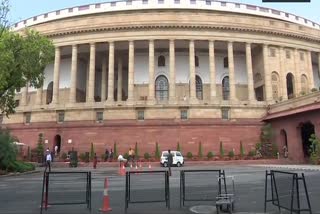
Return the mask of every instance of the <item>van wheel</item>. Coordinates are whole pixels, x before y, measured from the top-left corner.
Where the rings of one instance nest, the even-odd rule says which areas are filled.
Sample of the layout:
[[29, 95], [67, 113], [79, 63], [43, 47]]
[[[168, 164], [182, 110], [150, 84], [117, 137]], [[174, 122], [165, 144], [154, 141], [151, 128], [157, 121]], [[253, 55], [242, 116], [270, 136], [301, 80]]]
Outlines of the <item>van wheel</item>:
[[168, 164], [166, 162], [162, 165], [165, 167], [168, 167]]
[[181, 167], [182, 165], [179, 161], [177, 164], [177, 167]]

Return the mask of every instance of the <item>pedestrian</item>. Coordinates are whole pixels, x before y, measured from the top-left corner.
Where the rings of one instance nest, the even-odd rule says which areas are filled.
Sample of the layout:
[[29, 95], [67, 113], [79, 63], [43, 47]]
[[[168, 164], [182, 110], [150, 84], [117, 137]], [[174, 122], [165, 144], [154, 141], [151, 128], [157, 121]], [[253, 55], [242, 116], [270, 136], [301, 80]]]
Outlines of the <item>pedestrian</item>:
[[49, 172], [51, 172], [51, 166], [52, 156], [49, 149], [47, 149], [46, 152], [46, 160], [45, 158], [46, 162], [46, 166], [45, 170], [46, 172], [47, 168], [49, 168]]
[[103, 161], [108, 161], [109, 157], [109, 151], [110, 150], [106, 149], [105, 154], [105, 160]]
[[168, 162], [169, 176], [171, 176], [171, 166], [173, 161], [173, 157], [171, 151], [172, 150], [168, 150]]
[[133, 156], [133, 151], [131, 147], [130, 146], [128, 153], [128, 162], [132, 163], [131, 164], [132, 166]]
[[288, 149], [286, 145], [285, 144], [283, 148], [284, 158], [288, 158]]
[[114, 153], [113, 152], [111, 148], [109, 156], [109, 162], [112, 162]]
[[55, 151], [55, 156], [58, 156], [58, 146], [56, 145], [54, 149]]
[[96, 153], [94, 154], [93, 167], [95, 169], [96, 169], [98, 160]]
[[120, 154], [118, 157], [118, 160], [120, 164], [120, 168], [122, 166], [122, 162], [126, 168], [128, 160], [126, 159]]

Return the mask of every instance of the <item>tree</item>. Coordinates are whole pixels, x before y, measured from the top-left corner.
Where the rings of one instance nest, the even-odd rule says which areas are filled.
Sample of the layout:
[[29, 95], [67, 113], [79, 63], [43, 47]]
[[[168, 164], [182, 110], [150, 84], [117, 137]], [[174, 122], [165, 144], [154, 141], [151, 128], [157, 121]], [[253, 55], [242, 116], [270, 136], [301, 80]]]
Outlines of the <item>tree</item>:
[[93, 161], [94, 159], [95, 154], [94, 147], [93, 143], [91, 143], [90, 157], [90, 160]]
[[156, 145], [155, 156], [156, 159], [160, 159], [160, 158], [161, 154], [160, 156], [160, 151], [158, 143], [156, 141]]
[[138, 148], [138, 144], [136, 141], [135, 148], [135, 158], [138, 159], [139, 159], [139, 152]]
[[240, 156], [241, 158], [245, 156], [245, 151], [241, 140], [240, 143]]
[[200, 140], [198, 150], [198, 157], [201, 158], [203, 157], [203, 152], [202, 143]]
[[220, 156], [223, 157], [224, 157], [224, 152], [225, 154], [222, 141], [220, 141]]
[[114, 151], [113, 158], [116, 159], [118, 158], [118, 156], [117, 144], [115, 141], [114, 143], [114, 148], [113, 153]]
[[16, 91], [23, 87], [27, 86], [37, 88], [41, 87], [43, 85], [44, 75], [43, 71], [47, 65], [53, 62], [54, 56], [54, 47], [52, 41], [33, 30], [28, 29], [20, 32], [14, 32], [10, 30], [7, 25], [8, 24], [7, 15], [9, 8], [8, 0], [2, 0], [0, 3], [0, 112], [7, 115], [14, 113], [15, 103], [15, 99], [14, 101]]
[[179, 141], [177, 144], [177, 151], [180, 151], [181, 153], [181, 147]]
[[7, 171], [10, 166], [16, 159], [17, 150], [14, 144], [13, 145], [14, 140], [8, 131], [2, 130], [0, 130], [0, 169], [5, 170]]

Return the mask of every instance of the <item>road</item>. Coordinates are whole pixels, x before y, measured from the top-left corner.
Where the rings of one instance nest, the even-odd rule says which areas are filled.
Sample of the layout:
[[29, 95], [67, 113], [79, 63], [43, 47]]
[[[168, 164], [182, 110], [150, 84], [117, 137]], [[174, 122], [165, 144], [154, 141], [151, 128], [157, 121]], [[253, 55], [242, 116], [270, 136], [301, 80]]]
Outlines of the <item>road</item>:
[[[9, 177], [0, 177], [0, 214], [35, 214], [40, 212], [41, 191], [42, 187], [43, 173], [39, 173]], [[263, 213], [265, 174], [265, 166], [228, 166], [222, 167], [226, 172], [227, 176], [235, 176], [236, 196], [236, 208], [235, 212], [248, 213]], [[125, 176], [118, 176], [118, 168], [100, 168], [93, 170], [92, 168], [52, 169], [56, 171], [92, 171], [92, 213], [97, 214], [102, 206], [104, 182], [106, 176], [109, 180], [109, 194], [112, 213], [120, 214], [124, 213], [125, 191]], [[181, 209], [179, 205], [180, 169], [219, 169], [214, 166], [192, 167], [173, 168], [173, 173], [170, 179], [170, 197], [171, 209], [167, 210], [164, 203], [134, 204], [129, 204], [128, 214], [147, 214], [151, 213], [160, 214], [168, 214], [172, 213], [179, 214], [187, 214], [192, 213], [189, 208], [195, 205], [212, 205], [212, 202], [186, 202], [186, 206]], [[50, 178], [50, 187], [49, 202], [68, 202], [82, 200], [84, 199], [85, 179], [74, 175], [65, 175], [63, 176]], [[132, 192], [134, 199], [144, 199], [153, 200], [160, 199], [163, 193], [163, 179], [154, 175], [142, 176], [133, 174], [132, 181], [133, 188]], [[320, 171], [298, 170], [294, 170], [299, 173], [304, 172], [306, 179], [313, 213], [320, 213]], [[186, 181], [192, 188], [188, 193], [205, 193], [208, 186], [212, 181], [216, 179], [204, 174], [199, 174], [195, 176], [189, 176]], [[43, 213], [52, 214], [80, 214], [91, 213], [86, 209], [86, 205], [62, 205], [58, 206], [52, 206]], [[278, 210], [270, 204], [267, 211], [272, 214]], [[161, 168], [154, 168], [154, 170], [161, 170]]]

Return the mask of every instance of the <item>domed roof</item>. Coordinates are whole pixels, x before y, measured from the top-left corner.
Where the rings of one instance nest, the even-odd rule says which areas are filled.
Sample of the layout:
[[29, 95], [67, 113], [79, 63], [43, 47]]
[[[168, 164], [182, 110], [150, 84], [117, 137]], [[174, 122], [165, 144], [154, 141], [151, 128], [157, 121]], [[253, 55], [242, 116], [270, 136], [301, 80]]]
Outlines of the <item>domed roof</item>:
[[204, 0], [127, 0], [125, 1], [113, 1], [73, 7], [50, 12], [43, 14], [18, 22], [13, 26], [13, 30], [19, 30], [31, 26], [56, 20], [78, 16], [121, 11], [143, 10], [160, 9], [180, 9], [197, 10], [216, 11], [236, 13], [267, 17], [286, 21], [306, 26], [311, 28], [320, 29], [320, 25], [314, 22], [298, 16], [285, 12], [273, 9], [252, 5], [240, 3], [222, 1]]

